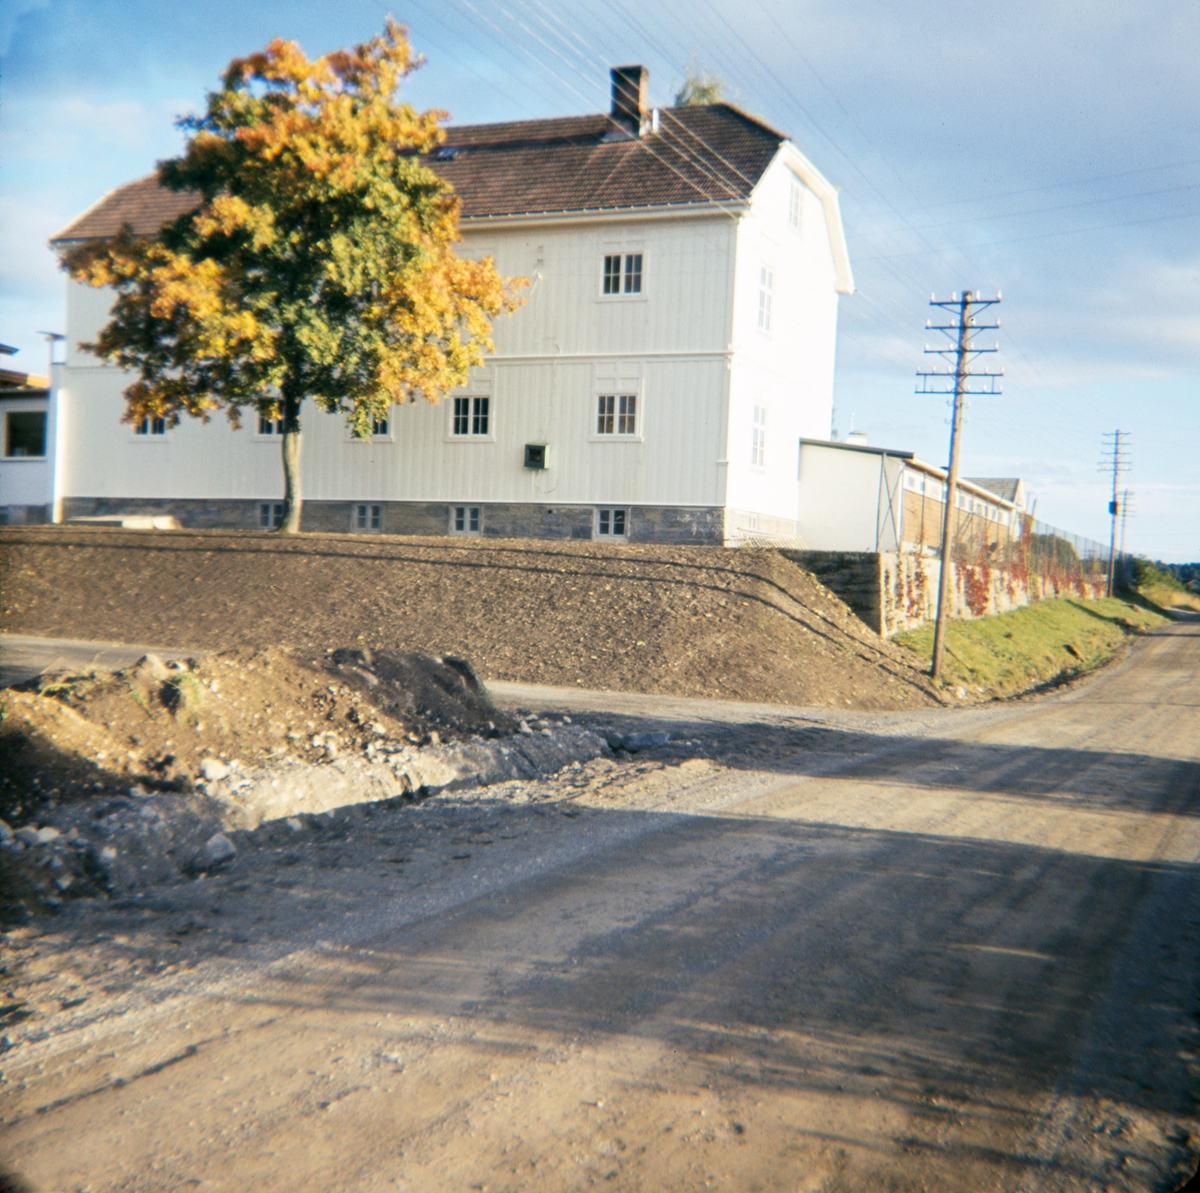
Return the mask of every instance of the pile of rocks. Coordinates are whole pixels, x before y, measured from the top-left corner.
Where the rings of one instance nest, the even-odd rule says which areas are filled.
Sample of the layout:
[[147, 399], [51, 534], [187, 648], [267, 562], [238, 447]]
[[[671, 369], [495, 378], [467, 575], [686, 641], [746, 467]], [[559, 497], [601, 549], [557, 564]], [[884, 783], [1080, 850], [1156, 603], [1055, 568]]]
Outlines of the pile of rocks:
[[319, 765], [289, 758], [264, 767], [205, 758], [195, 792], [151, 792], [136, 783], [124, 794], [66, 803], [43, 811], [38, 821], [15, 828], [0, 820], [0, 913], [21, 919], [39, 908], [56, 908], [68, 897], [128, 894], [209, 871], [235, 858], [239, 833], [251, 832], [267, 821], [326, 812], [343, 806], [403, 797], [414, 799], [517, 779], [535, 779], [612, 752], [605, 739], [564, 719], [523, 719], [514, 735], [490, 740], [477, 735], [469, 740], [420, 747], [394, 743], [380, 749], [375, 757], [341, 756]]

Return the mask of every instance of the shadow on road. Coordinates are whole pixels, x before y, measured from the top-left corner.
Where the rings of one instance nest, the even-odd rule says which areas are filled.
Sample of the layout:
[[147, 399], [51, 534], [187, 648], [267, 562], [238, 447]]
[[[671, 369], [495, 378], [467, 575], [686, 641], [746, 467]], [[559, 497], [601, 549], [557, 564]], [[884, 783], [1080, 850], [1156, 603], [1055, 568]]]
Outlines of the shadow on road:
[[[473, 1019], [482, 1064], [514, 1026], [548, 1039], [651, 1038], [695, 1059], [713, 1089], [737, 1089], [749, 1099], [780, 1093], [883, 1099], [928, 1127], [931, 1137], [953, 1124], [960, 1153], [1004, 1171], [1044, 1170], [1056, 1180], [1089, 1175], [1035, 1152], [1035, 1112], [1051, 1097], [1090, 1098], [1114, 1108], [1110, 1120], [1080, 1129], [1117, 1131], [1129, 1109], [1183, 1116], [1192, 1113], [1193, 1084], [1187, 1058], [1197, 1042], [1193, 1008], [1200, 971], [1200, 885], [1195, 867], [1110, 861], [1001, 843], [797, 825], [738, 817], [664, 816], [616, 811], [597, 816], [634, 834], [628, 846], [525, 881], [369, 942], [320, 975], [299, 967], [260, 998], [284, 1013], [321, 1008], [335, 1014], [462, 1015]], [[308, 907], [335, 906], [345, 890], [316, 873], [304, 878]], [[524, 813], [489, 809], [498, 830]], [[935, 1146], [914, 1136], [911, 1148]]]

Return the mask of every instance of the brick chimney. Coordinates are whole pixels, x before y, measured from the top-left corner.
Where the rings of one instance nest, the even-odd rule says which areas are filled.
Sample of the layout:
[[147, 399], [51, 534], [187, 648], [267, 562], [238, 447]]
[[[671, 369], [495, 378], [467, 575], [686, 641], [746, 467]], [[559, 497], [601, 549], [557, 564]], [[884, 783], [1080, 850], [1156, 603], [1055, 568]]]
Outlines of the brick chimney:
[[648, 108], [648, 69], [640, 65], [615, 67], [611, 69], [611, 116], [613, 120], [631, 128], [635, 134], [639, 132]]

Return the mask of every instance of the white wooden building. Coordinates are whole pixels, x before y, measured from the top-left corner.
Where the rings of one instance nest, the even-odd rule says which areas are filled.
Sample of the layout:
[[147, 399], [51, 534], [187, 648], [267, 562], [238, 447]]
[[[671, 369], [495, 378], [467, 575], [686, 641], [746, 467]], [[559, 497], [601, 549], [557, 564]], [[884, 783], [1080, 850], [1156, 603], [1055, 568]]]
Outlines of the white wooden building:
[[[531, 278], [526, 305], [495, 327], [495, 352], [464, 389], [440, 403], [397, 406], [370, 441], [354, 440], [340, 416], [303, 410], [304, 529], [399, 533], [731, 542], [748, 537], [789, 541], [799, 533], [799, 440], [829, 436], [838, 296], [853, 290], [836, 191], [788, 138], [726, 103], [648, 111], [643, 67], [613, 70], [613, 107], [607, 115], [451, 128], [431, 162], [463, 199], [463, 255], [493, 257], [501, 274]], [[54, 398], [62, 450], [51, 502], [55, 520], [122, 515], [173, 515], [186, 526], [268, 526], [279, 515], [282, 477], [277, 429], [260, 419], [235, 432], [222, 421], [121, 425], [126, 376], [80, 350], [107, 318], [111, 294], [68, 283], [68, 356]], [[54, 239], [58, 247], [113, 234], [124, 224], [145, 235], [189, 208], [195, 198], [162, 190], [152, 176], [113, 191]]]

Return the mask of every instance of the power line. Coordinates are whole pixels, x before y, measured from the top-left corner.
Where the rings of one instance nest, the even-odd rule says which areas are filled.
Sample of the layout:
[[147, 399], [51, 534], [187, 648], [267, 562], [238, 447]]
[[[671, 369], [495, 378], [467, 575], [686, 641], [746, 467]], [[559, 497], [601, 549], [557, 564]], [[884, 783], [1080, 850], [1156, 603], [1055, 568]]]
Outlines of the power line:
[[[867, 175], [848, 150], [830, 133], [823, 129], [811, 111], [792, 93], [737, 31], [725, 21], [725, 26], [774, 85], [787, 104], [795, 108], [824, 141], [845, 161], [911, 234], [954, 275], [959, 275], [959, 267], [950, 263], [946, 253], [964, 254], [961, 247], [938, 248], [928, 241]], [[571, 72], [583, 79], [589, 91], [594, 85], [593, 80], [576, 62], [586, 59], [588, 49], [596, 57], [594, 48], [600, 39], [595, 37], [583, 41], [560, 19], [537, 0], [527, 0], [526, 12], [530, 3], [539, 10], [532, 14], [534, 21], [542, 27], [546, 37], [540, 35], [506, 9], [500, 8], [514, 25], [556, 58]], [[880, 261], [897, 282], [906, 289], [919, 290], [925, 288], [916, 278], [896, 265], [899, 259], [908, 256], [922, 256], [926, 253], [890, 254], [881, 253], [867, 227], [859, 227], [855, 234], [876, 251], [875, 257], [859, 258], [865, 261]], [[540, 65], [540, 58], [520, 42], [511, 30], [505, 30], [487, 17], [469, 0], [459, 0], [524, 57]], [[869, 144], [882, 162], [911, 193], [911, 188], [858, 126], [844, 106], [803, 55], [799, 55], [850, 122]], [[707, 165], [681, 143], [682, 138], [676, 137], [676, 149], [681, 160], [713, 181], [729, 185], [722, 179], [718, 179]], [[715, 148], [692, 130], [687, 129], [688, 136], [710, 156], [743, 177]], [[631, 25], [648, 42], [656, 45], [665, 57], [671, 54], [642, 25], [635, 15], [621, 8]], [[847, 195], [869, 225], [874, 223], [888, 240], [896, 234], [879, 223], [877, 218]], [[588, 97], [553, 68], [547, 68], [553, 77], [588, 104]], [[1012, 346], [1035, 374], [1037, 367], [1016, 338], [1010, 335]], [[877, 303], [868, 301], [868, 305], [885, 318], [902, 326], [899, 320], [887, 315]], [[724, 20], [708, 3], [707, 10], [718, 20]], [[897, 306], [897, 310], [906, 316], [911, 313], [908, 308]], [[678, 128], [683, 127], [674, 116], [667, 117]], [[680, 177], [685, 177], [677, 169], [664, 162]], [[785, 38], [795, 51], [795, 46], [784, 30]], [[547, 37], [558, 43], [561, 50], [550, 44]], [[694, 179], [687, 179], [688, 184], [695, 188]], [[582, 18], [575, 23], [582, 25]]]

